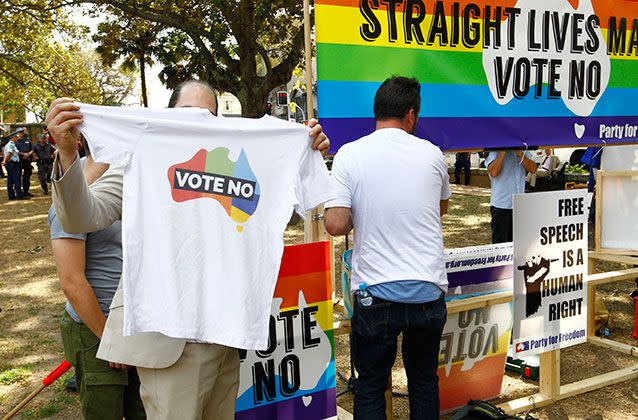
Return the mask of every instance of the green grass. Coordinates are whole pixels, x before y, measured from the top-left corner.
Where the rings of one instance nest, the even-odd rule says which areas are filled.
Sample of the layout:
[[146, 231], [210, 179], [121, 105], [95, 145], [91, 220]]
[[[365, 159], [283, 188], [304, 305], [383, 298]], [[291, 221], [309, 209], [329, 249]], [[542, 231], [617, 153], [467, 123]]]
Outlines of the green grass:
[[79, 405], [79, 399], [77, 393], [71, 393], [65, 390], [65, 386], [66, 382], [71, 375], [69, 372], [52, 385], [52, 387], [55, 393], [55, 397], [44, 405], [43, 406], [27, 409], [22, 413], [22, 419], [41, 419], [50, 417], [58, 413], [67, 407], [71, 407]]
[[45, 405], [36, 409], [29, 409], [24, 411], [22, 415], [23, 419], [41, 419], [50, 417], [58, 413], [62, 409], [55, 401], [51, 401]]
[[22, 366], [20, 367], [4, 369], [0, 372], [0, 384], [4, 385], [8, 385], [25, 380], [32, 374], [32, 368]]

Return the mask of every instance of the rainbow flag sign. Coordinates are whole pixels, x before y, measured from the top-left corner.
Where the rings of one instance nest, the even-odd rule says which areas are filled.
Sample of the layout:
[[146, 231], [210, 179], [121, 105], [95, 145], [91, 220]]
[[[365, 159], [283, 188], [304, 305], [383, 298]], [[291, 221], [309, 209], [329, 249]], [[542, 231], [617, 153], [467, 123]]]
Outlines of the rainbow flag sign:
[[271, 309], [269, 348], [259, 351], [240, 351], [240, 379], [235, 418], [239, 420], [250, 419], [295, 419], [316, 420], [336, 417], [336, 375], [334, 353], [330, 256], [328, 241], [309, 244], [285, 247]]
[[342, 145], [374, 130], [373, 102], [375, 93], [383, 80], [393, 75], [416, 77], [421, 83], [421, 108], [417, 135], [430, 140], [445, 150], [638, 143], [638, 27], [638, 1], [631, 0], [316, 0], [316, 19], [319, 114], [324, 129], [331, 138], [333, 153]]
[[438, 371], [440, 392], [440, 408], [443, 413], [450, 412], [463, 406], [471, 399], [490, 400], [500, 395], [512, 329], [512, 314], [511, 303], [505, 303], [449, 315], [441, 339]]

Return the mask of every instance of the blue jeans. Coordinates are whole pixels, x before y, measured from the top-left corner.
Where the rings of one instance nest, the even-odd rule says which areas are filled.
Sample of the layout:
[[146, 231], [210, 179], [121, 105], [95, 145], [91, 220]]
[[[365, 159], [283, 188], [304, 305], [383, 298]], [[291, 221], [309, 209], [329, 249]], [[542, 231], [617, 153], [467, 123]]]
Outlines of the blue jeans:
[[20, 167], [18, 162], [13, 162], [9, 161], [6, 165], [7, 171], [7, 190], [9, 199], [23, 198], [24, 196], [21, 186], [20, 173]]
[[353, 361], [358, 374], [354, 403], [354, 418], [366, 420], [386, 419], [385, 411], [386, 407], [384, 395], [396, 356], [398, 336], [403, 333], [402, 351], [403, 359], [408, 381], [410, 419], [426, 420], [439, 418], [439, 392], [437, 370], [441, 336], [447, 317], [447, 313], [444, 297], [432, 302], [421, 304], [407, 304], [390, 302], [375, 297], [371, 306], [362, 306], [358, 293], [355, 298], [354, 311], [351, 323], [352, 331]]

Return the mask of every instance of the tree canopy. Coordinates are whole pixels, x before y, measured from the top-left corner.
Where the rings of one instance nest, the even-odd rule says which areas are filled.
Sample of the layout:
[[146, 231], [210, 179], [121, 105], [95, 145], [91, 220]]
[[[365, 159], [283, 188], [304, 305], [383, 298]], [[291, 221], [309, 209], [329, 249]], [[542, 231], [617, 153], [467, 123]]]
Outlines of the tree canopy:
[[[270, 1], [238, 0], [67, 0], [65, 4], [92, 3], [99, 10], [118, 14], [129, 19], [135, 18], [161, 25], [163, 29], [155, 34], [159, 37], [154, 55], [163, 66], [160, 76], [167, 87], [171, 88], [183, 81], [194, 77], [206, 80], [219, 90], [232, 93], [240, 99], [243, 116], [256, 117], [264, 115], [268, 95], [271, 90], [288, 82], [295, 67], [302, 61], [303, 49], [303, 13], [302, 2], [298, 0], [274, 0]], [[121, 55], [131, 55], [123, 50]]]
[[97, 50], [106, 66], [112, 66], [121, 61], [121, 68], [128, 71], [139, 70], [142, 102], [144, 106], [148, 106], [148, 99], [146, 83], [146, 64], [152, 65], [154, 56], [158, 54], [158, 33], [162, 28], [161, 24], [126, 15], [117, 10], [115, 13], [110, 14], [108, 18], [99, 24], [97, 28], [97, 33], [93, 35], [93, 41], [98, 43]]
[[106, 68], [95, 61], [95, 57], [83, 50], [78, 39], [82, 34], [68, 21], [63, 10], [54, 9], [47, 10], [48, 2], [41, 0], [30, 0], [27, 5], [7, 0], [0, 3], [0, 17], [2, 24], [0, 35], [0, 108], [5, 112], [19, 113], [25, 109], [34, 113], [37, 117], [42, 118], [51, 101], [58, 96], [67, 96], [82, 101], [94, 103], [115, 103], [122, 100], [132, 88], [133, 79], [125, 74], [109, 74]]

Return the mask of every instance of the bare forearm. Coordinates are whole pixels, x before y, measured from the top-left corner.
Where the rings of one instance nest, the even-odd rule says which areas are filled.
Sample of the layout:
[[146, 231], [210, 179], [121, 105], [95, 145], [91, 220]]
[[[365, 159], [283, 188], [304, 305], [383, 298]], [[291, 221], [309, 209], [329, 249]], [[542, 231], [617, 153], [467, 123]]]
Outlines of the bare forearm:
[[106, 321], [106, 319], [97, 301], [95, 294], [85, 278], [79, 278], [75, 279], [68, 279], [62, 281], [63, 290], [67, 298], [75, 311], [80, 318], [97, 337], [101, 338]]
[[526, 157], [524, 157], [522, 163], [522, 164], [526, 171], [533, 174], [537, 172], [537, 168], [538, 169], [536, 165], [533, 161]]
[[448, 213], [449, 200], [441, 200], [440, 203], [440, 216], [442, 217]]
[[350, 208], [336, 208], [331, 208], [325, 209], [324, 214], [325, 223], [326, 229], [330, 235], [334, 236], [339, 235], [347, 235], [353, 228], [351, 213]]
[[500, 173], [501, 172], [505, 156], [505, 152], [499, 152], [499, 153], [496, 159], [488, 165], [488, 173], [493, 177], [497, 177]]

